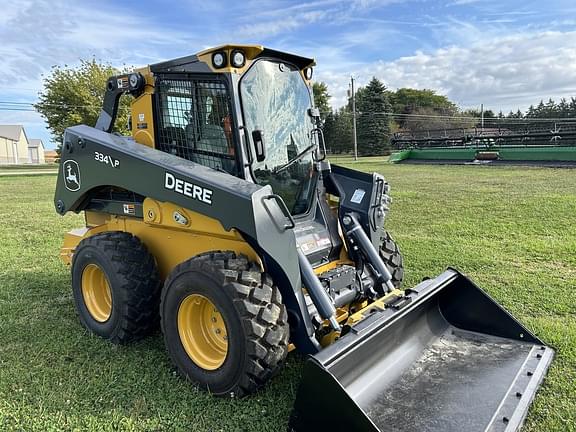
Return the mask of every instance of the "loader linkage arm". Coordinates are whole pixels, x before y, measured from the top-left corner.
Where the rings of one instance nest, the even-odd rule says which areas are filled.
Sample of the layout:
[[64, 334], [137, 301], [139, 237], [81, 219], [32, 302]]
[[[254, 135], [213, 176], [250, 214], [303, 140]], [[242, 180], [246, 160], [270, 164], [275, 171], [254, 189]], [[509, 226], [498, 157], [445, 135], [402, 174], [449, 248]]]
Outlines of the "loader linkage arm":
[[103, 106], [95, 127], [97, 129], [108, 133], [112, 132], [117, 115], [120, 97], [124, 94], [129, 93], [136, 97], [142, 92], [145, 84], [145, 79], [141, 74], [137, 73], [126, 74], [110, 77], [107, 82], [106, 92], [104, 96], [104, 101]]

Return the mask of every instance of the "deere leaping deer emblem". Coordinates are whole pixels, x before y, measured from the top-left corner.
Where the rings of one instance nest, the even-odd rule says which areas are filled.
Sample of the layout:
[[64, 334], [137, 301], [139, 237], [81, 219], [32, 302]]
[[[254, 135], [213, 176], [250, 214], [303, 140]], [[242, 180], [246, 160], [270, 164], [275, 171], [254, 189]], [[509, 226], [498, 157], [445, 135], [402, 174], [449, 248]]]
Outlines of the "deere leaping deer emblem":
[[67, 160], [63, 165], [63, 173], [66, 190], [67, 189], [74, 192], [80, 190], [80, 172], [79, 167], [77, 162], [73, 160]]

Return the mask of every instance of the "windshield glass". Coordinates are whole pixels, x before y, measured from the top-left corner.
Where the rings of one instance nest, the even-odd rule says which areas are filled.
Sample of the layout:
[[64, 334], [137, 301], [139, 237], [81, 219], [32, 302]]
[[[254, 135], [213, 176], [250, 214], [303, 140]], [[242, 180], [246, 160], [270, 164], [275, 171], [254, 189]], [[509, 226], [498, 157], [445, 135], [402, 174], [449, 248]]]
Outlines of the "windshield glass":
[[263, 162], [254, 161], [252, 167], [255, 179], [260, 184], [270, 184], [274, 192], [282, 197], [294, 216], [308, 211], [314, 192], [314, 181], [312, 151], [314, 142], [311, 133], [313, 126], [307, 109], [311, 107], [311, 95], [298, 69], [288, 64], [266, 60], [258, 60], [242, 78], [240, 86], [245, 125], [250, 137], [253, 130], [261, 130], [266, 148], [266, 158]]

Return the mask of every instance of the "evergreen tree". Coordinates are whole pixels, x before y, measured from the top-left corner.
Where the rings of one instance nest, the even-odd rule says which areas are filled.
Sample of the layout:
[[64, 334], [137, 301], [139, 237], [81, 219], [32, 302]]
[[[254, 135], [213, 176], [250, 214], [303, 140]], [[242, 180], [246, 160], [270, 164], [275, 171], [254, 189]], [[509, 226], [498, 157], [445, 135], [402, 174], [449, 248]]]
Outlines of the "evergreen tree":
[[560, 118], [566, 118], [570, 117], [570, 108], [566, 98], [562, 97], [557, 107], [557, 116]]
[[549, 101], [546, 103], [545, 108], [545, 118], [553, 118], [558, 117], [558, 110], [555, 101], [550, 98], [549, 97]]
[[571, 97], [571, 99], [569, 105], [569, 116], [572, 118], [576, 118], [576, 97]]
[[357, 122], [358, 153], [362, 155], [380, 155], [385, 153], [390, 147], [389, 141], [390, 135], [390, 119], [391, 105], [388, 99], [386, 88], [375, 76], [369, 84], [358, 94], [356, 104], [358, 113]]
[[545, 114], [546, 108], [542, 99], [535, 110], [535, 118], [544, 118]]
[[353, 137], [352, 114], [344, 106], [337, 111], [330, 112], [325, 121], [324, 126], [324, 134], [326, 145], [328, 152], [336, 154], [350, 152], [353, 148]]

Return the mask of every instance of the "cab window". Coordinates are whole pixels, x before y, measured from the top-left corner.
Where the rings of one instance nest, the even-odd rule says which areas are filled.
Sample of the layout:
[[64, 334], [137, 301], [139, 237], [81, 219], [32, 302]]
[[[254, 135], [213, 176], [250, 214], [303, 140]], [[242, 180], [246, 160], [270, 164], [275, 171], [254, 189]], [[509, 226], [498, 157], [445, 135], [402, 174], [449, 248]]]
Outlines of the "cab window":
[[225, 82], [220, 81], [161, 78], [158, 81], [156, 86], [159, 117], [160, 123], [158, 129], [157, 149], [164, 151], [214, 169], [227, 172], [233, 175], [237, 174], [232, 128], [230, 100]]

